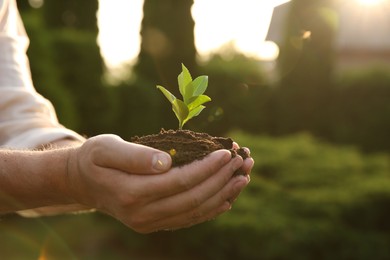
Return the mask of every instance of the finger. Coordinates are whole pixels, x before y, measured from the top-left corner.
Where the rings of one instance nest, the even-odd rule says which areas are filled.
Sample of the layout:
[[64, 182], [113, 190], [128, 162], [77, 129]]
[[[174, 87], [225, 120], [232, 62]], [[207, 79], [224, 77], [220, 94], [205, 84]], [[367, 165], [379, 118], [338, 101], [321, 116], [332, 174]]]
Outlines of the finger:
[[[240, 170], [244, 175], [249, 175], [254, 165], [254, 161], [252, 157], [249, 155], [251, 154], [250, 149], [246, 147], [242, 147], [242, 148], [248, 156], [248, 157], [245, 158], [244, 163]], [[234, 143], [234, 147], [236, 147], [236, 149], [239, 149], [239, 147], [237, 143]], [[235, 146], [236, 145], [238, 146]]]
[[143, 198], [145, 203], [149, 203], [187, 191], [212, 176], [217, 172], [227, 163], [231, 160], [231, 153], [227, 150], [220, 150], [213, 152], [200, 161], [196, 161], [186, 166], [173, 168], [164, 174], [145, 175], [135, 174], [128, 174], [120, 170], [112, 169], [104, 176], [115, 176], [115, 179], [111, 178], [111, 182], [115, 181], [115, 193], [120, 192], [122, 197], [132, 197], [135, 193], [138, 198]]
[[96, 164], [103, 167], [114, 168], [133, 174], [151, 174], [160, 173], [168, 170], [171, 166], [171, 158], [169, 154], [159, 150], [146, 146], [125, 141], [119, 137], [114, 135], [101, 135], [96, 138], [95, 142], [98, 147], [96, 154]]
[[[231, 160], [231, 153], [227, 150], [218, 150], [210, 154], [203, 159], [181, 167], [176, 167], [162, 175], [147, 176], [135, 175], [130, 176], [134, 182], [141, 183], [136, 187], [140, 194], [145, 196], [151, 194], [153, 200], [155, 200], [181, 193], [186, 191], [201, 183], [217, 172]], [[153, 194], [149, 191], [153, 191]]]
[[232, 179], [231, 180], [228, 185], [225, 186], [223, 190], [216, 194], [199, 207], [195, 209], [176, 215], [158, 220], [153, 223], [148, 225], [149, 231], [178, 229], [182, 228], [189, 227], [193, 225], [205, 222], [213, 219], [225, 212], [231, 209], [231, 202], [229, 202], [229, 198], [236, 198], [249, 182], [248, 178], [243, 176], [239, 176]]
[[251, 153], [251, 152], [249, 148], [245, 147], [242, 147], [242, 149], [244, 149], [248, 156], [249, 158]]
[[250, 157], [245, 159], [242, 167], [241, 168], [243, 172], [245, 172], [246, 175], [249, 175], [254, 165], [254, 161], [253, 158]]
[[199, 223], [210, 220], [214, 219], [221, 214], [228, 210], [232, 209], [232, 204], [243, 190], [250, 182], [249, 177], [242, 176], [238, 176], [233, 178], [229, 183], [223, 190], [211, 198], [200, 207], [192, 212], [187, 214], [183, 219], [192, 219], [192, 223]]
[[[144, 208], [144, 213], [143, 215], [152, 217], [155, 216], [166, 217], [176, 215], [185, 212], [192, 211], [200, 206], [214, 196], [224, 190], [226, 191], [226, 185], [231, 182], [232, 177], [235, 171], [241, 167], [243, 163], [242, 157], [236, 157], [223, 167], [223, 168], [208, 179], [191, 189], [181, 193], [176, 194], [173, 196], [167, 197], [151, 203]], [[231, 198], [234, 194], [230, 194]], [[234, 181], [240, 180], [238, 178]]]
[[213, 219], [231, 209], [231, 205], [229, 202], [225, 201], [222, 206], [216, 209], [212, 215], [208, 216], [201, 217], [196, 219], [190, 218], [186, 215], [182, 215], [169, 218], [160, 220], [153, 223], [144, 228], [144, 233], [149, 233], [161, 231], [171, 231], [190, 227]]
[[233, 204], [236, 200], [243, 189], [245, 187], [250, 183], [250, 176], [248, 175], [240, 175], [233, 178], [240, 178], [239, 182], [240, 181], [244, 181], [245, 183], [245, 185], [241, 188], [235, 188], [235, 193], [226, 193], [226, 196], [223, 196], [223, 198], [227, 198], [227, 201], [231, 204]]

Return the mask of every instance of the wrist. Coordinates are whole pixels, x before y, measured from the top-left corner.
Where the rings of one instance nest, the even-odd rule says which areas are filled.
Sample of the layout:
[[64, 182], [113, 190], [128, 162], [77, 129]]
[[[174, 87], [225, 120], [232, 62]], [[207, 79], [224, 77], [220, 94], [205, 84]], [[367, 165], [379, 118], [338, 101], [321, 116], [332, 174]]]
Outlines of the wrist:
[[61, 139], [51, 143], [52, 147], [59, 152], [63, 153], [62, 158], [59, 162], [62, 166], [62, 170], [60, 171], [59, 176], [54, 187], [56, 187], [57, 191], [61, 196], [59, 199], [66, 203], [78, 203], [77, 197], [75, 194], [75, 184], [72, 180], [74, 175], [77, 174], [78, 169], [77, 162], [77, 154], [80, 147], [83, 143], [80, 140], [68, 139]]
[[60, 204], [64, 204], [79, 203], [76, 199], [75, 193], [75, 189], [74, 184], [72, 180], [72, 176], [76, 173], [77, 169], [77, 164], [75, 159], [77, 153], [78, 147], [70, 147], [68, 148], [60, 149], [60, 152], [63, 153], [62, 158], [59, 162], [61, 165], [61, 169], [58, 173], [58, 178], [52, 177], [55, 182], [53, 186], [55, 190], [54, 191], [59, 195], [58, 199]]
[[41, 195], [49, 202], [41, 206], [47, 206], [65, 204], [71, 204], [76, 202], [69, 195], [69, 185], [67, 181], [68, 167], [68, 162], [71, 148], [64, 148], [62, 149], [58, 149], [43, 151], [40, 157], [41, 157], [42, 163], [39, 164], [41, 168], [37, 168], [36, 176], [38, 176], [43, 173], [43, 178], [42, 183], [37, 185], [41, 186], [47, 191]]

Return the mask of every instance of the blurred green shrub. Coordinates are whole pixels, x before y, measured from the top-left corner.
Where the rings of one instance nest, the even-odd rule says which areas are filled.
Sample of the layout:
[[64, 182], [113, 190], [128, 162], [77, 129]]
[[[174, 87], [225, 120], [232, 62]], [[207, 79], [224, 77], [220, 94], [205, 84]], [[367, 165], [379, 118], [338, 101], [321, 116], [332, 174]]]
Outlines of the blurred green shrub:
[[105, 85], [102, 79], [104, 67], [99, 48], [96, 43], [96, 36], [94, 32], [82, 31], [71, 28], [64, 28], [51, 31], [52, 38], [51, 45], [56, 50], [53, 54], [53, 59], [59, 71], [59, 76], [61, 81], [72, 94], [73, 102], [79, 116], [82, 120], [78, 128], [74, 129], [80, 133], [90, 136], [105, 132], [109, 130], [112, 123], [113, 114], [115, 111], [114, 100], [109, 88]]
[[111, 132], [119, 135], [128, 140], [135, 135], [153, 134], [159, 132], [161, 128], [177, 128], [177, 123], [174, 114], [172, 113], [170, 104], [166, 102], [164, 98], [151, 81], [139, 79], [135, 82], [129, 83], [125, 82], [109, 89], [111, 93], [115, 98], [115, 103], [117, 107], [117, 112], [114, 116]]
[[364, 155], [352, 147], [336, 147], [319, 141], [308, 134], [304, 134], [281, 138], [274, 138], [250, 135], [239, 132], [231, 132], [230, 136], [243, 146], [249, 146], [256, 163], [251, 176], [251, 183], [242, 193], [230, 212], [213, 221], [187, 229], [173, 232], [161, 232], [148, 235], [136, 234], [111, 218], [97, 213], [93, 214], [54, 217], [34, 220], [11, 217], [4, 217], [0, 224], [0, 251], [4, 258], [38, 257], [42, 252], [53, 258], [63, 256], [80, 259], [278, 259], [388, 259], [390, 255], [390, 225], [388, 221], [390, 214], [390, 163], [389, 154]]
[[[233, 132], [234, 139], [244, 146], [249, 146], [256, 162], [250, 188], [242, 194], [234, 210], [228, 215], [222, 217], [217, 223], [221, 227], [226, 225], [239, 232], [241, 226], [250, 233], [249, 239], [245, 234], [226, 236], [239, 238], [231, 242], [240, 253], [243, 259], [366, 259], [370, 258], [383, 259], [390, 257], [390, 238], [388, 234], [390, 226], [386, 220], [390, 217], [390, 162], [388, 154], [366, 156], [353, 147], [335, 147], [314, 139], [309, 135], [305, 134], [280, 139], [250, 136]], [[257, 248], [253, 252], [247, 248]]]
[[60, 71], [53, 57], [53, 53], [54, 51], [52, 43], [52, 35], [48, 34], [41, 16], [40, 17], [39, 12], [26, 12], [23, 17], [26, 29], [30, 39], [30, 45], [28, 50], [28, 54], [31, 65], [31, 72], [35, 88], [38, 92], [51, 101], [56, 109], [57, 114], [61, 121], [61, 123], [70, 128], [75, 129], [80, 126], [80, 118], [78, 117], [77, 110], [74, 106], [74, 97], [72, 92], [67, 89], [60, 76]]
[[370, 69], [362, 70], [346, 73], [338, 80], [334, 89], [333, 97], [329, 103], [330, 113], [332, 116], [330, 124], [331, 124], [332, 134], [330, 140], [340, 143], [344, 143], [357, 144], [367, 151], [390, 151], [390, 142], [388, 138], [390, 131], [390, 68], [383, 66], [381, 67], [374, 67]]
[[201, 73], [209, 76], [209, 87], [207, 91], [208, 95], [212, 98], [212, 102], [206, 104], [206, 108], [198, 118], [188, 123], [188, 128], [192, 129], [205, 131], [215, 135], [222, 135], [234, 129], [244, 129], [247, 131], [258, 133], [265, 130], [269, 119], [267, 112], [272, 91], [263, 70], [263, 65], [258, 61], [237, 53], [232, 50], [228, 50], [231, 52], [228, 58], [223, 55], [215, 55], [207, 62], [200, 65]]

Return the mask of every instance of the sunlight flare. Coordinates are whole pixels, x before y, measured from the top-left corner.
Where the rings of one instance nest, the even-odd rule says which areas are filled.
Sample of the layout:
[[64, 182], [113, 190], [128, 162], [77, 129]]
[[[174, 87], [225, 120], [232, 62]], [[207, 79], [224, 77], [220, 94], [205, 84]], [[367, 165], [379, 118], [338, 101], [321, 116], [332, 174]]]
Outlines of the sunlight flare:
[[[257, 58], [261, 58], [266, 50], [263, 45], [272, 14], [273, 6], [272, 1], [233, 0], [228, 1], [224, 0], [216, 0], [212, 1], [204, 0], [196, 0], [193, 7], [192, 12], [195, 22], [195, 41], [197, 49], [201, 56], [208, 56], [217, 51], [222, 46], [230, 45], [238, 51]], [[221, 8], [223, 5], [223, 11]]]
[[140, 49], [140, 34], [139, 32], [141, 24], [143, 12], [143, 0], [134, 0], [130, 1], [126, 0], [99, 0], [98, 20], [99, 32], [98, 42], [100, 46], [102, 54], [108, 67], [113, 68], [119, 67], [125, 63], [132, 63], [138, 54]]
[[371, 6], [379, 4], [385, 0], [358, 0], [359, 3], [363, 5]]
[[[289, 1], [287, 0], [215, 0], [211, 1], [207, 0], [195, 0], [192, 10], [192, 14], [195, 21], [195, 44], [198, 52], [203, 58], [220, 51], [223, 46], [231, 46], [236, 50], [254, 58], [270, 60], [276, 58], [279, 50], [276, 45], [268, 42], [264, 42], [272, 14], [273, 7]], [[98, 22], [99, 28], [99, 36], [98, 41], [106, 64], [109, 69], [120, 69], [123, 64], [134, 64], [139, 53], [140, 49], [140, 29], [143, 13], [143, 4], [144, 0], [99, 0]], [[42, 1], [40, 0], [29, 0], [32, 1]]]

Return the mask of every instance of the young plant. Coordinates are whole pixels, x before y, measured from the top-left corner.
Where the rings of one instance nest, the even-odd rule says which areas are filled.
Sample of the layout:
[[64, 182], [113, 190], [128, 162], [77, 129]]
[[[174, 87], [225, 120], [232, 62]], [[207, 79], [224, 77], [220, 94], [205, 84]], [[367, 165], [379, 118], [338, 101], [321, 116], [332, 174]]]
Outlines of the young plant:
[[193, 80], [191, 75], [188, 69], [182, 63], [182, 72], [178, 75], [178, 79], [179, 91], [183, 98], [183, 100], [178, 99], [170, 92], [165, 88], [157, 84], [157, 88], [162, 92], [172, 105], [172, 109], [174, 112], [179, 122], [179, 129], [182, 129], [185, 123], [189, 121], [192, 118], [199, 115], [201, 111], [205, 108], [204, 103], [211, 101], [211, 98], [203, 94], [206, 90], [208, 85], [208, 76], [200, 76]]

